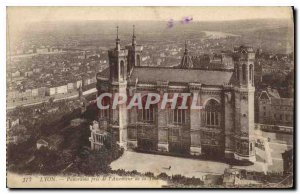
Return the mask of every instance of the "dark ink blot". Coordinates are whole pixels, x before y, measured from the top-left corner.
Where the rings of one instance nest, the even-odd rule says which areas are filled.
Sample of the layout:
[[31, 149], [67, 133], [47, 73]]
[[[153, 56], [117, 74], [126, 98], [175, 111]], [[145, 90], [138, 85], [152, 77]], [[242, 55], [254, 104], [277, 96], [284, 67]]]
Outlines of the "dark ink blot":
[[193, 17], [191, 17], [187, 16], [183, 18], [181, 22], [182, 24], [186, 24], [190, 23], [193, 19]]
[[167, 27], [170, 28], [172, 28], [174, 25], [174, 21], [175, 20], [171, 19], [167, 22]]

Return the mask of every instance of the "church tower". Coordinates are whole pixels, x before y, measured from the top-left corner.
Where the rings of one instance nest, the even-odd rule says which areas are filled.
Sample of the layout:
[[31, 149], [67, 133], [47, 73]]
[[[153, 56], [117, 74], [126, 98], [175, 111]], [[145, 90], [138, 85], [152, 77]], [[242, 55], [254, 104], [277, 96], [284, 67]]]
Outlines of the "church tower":
[[235, 146], [234, 157], [239, 160], [244, 160], [255, 161], [255, 156], [254, 125], [254, 94], [255, 90], [254, 83], [254, 69], [255, 53], [251, 47], [240, 46], [240, 47], [234, 49], [234, 71], [235, 81], [234, 92], [235, 106], [234, 110], [235, 126]]
[[182, 58], [181, 63], [179, 67], [179, 68], [184, 69], [193, 68], [193, 63], [190, 56], [188, 52], [187, 45], [187, 41], [185, 41], [185, 49], [184, 54]]
[[126, 46], [126, 49], [128, 49], [128, 73], [130, 73], [133, 68], [137, 66], [141, 66], [141, 56], [143, 48], [141, 45], [137, 45], [135, 31], [135, 26], [133, 25], [132, 43], [131, 45]]
[[[127, 85], [127, 63], [128, 51], [125, 49], [121, 49], [120, 41], [118, 33], [118, 26], [117, 29], [116, 47], [108, 51], [109, 61], [110, 77], [109, 75], [110, 91], [113, 98], [118, 97], [118, 95], [126, 95]], [[111, 105], [111, 109], [109, 123], [110, 129], [116, 138], [119, 143], [122, 147], [126, 148], [127, 132], [127, 113], [126, 104], [119, 105], [115, 108]]]

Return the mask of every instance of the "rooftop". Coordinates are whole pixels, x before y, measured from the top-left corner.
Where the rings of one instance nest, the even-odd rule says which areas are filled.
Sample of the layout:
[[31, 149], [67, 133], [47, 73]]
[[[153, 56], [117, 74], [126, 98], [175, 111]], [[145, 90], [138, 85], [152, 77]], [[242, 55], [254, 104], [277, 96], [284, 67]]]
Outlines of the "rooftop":
[[181, 83], [199, 83], [207, 85], [219, 85], [228, 84], [232, 82], [233, 76], [233, 72], [227, 71], [202, 70], [200, 69], [185, 69], [173, 68], [151, 67], [135, 67], [133, 70], [129, 80], [135, 82], [136, 78], [140, 82], [152, 83], [156, 83], [158, 81], [165, 81]]

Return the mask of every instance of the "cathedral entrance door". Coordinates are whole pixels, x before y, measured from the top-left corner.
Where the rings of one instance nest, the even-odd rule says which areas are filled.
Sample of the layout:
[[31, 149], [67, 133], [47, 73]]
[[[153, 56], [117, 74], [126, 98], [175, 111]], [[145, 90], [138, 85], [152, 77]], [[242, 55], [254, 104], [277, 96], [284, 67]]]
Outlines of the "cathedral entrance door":
[[170, 128], [169, 139], [169, 151], [174, 153], [181, 154], [188, 154], [189, 152], [190, 146], [189, 139], [187, 138], [185, 138], [184, 134], [183, 129], [179, 128], [172, 128], [171, 130]]
[[137, 129], [137, 139], [138, 149], [148, 151], [155, 151], [157, 148], [157, 138], [155, 134], [156, 134], [154, 129], [150, 127], [144, 127], [144, 126]]

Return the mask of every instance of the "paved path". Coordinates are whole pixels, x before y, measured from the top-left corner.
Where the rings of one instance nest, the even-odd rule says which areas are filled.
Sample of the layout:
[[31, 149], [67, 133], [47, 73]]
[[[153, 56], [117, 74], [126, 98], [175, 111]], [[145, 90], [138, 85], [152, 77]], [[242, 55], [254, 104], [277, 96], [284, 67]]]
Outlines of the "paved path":
[[[115, 161], [111, 165], [112, 169], [124, 169], [128, 171], [136, 170], [143, 173], [147, 172], [151, 172], [157, 175], [163, 172], [169, 175], [173, 175], [178, 174], [184, 175], [188, 177], [193, 177], [203, 178], [204, 175], [209, 174], [223, 174], [224, 170], [229, 166], [225, 163], [208, 161], [197, 159], [183, 158], [177, 157], [151, 154], [139, 153], [130, 151], [126, 151], [122, 157]], [[262, 139], [265, 145], [265, 151], [257, 150], [261, 152], [261, 158], [265, 161], [256, 161], [253, 165], [249, 166], [234, 166], [234, 168], [245, 169], [251, 171], [261, 171], [259, 172], [274, 171], [279, 172], [283, 170], [283, 167], [281, 154], [288, 149], [289, 149], [293, 146], [276, 142], [276, 138], [275, 140], [270, 142], [266, 141], [265, 134], [258, 134], [256, 138]], [[167, 168], [171, 166], [170, 170]]]
[[[121, 158], [111, 163], [111, 167], [113, 170], [122, 169], [129, 171], [135, 170], [142, 173], [151, 172], [157, 175], [163, 172], [169, 175], [174, 175], [179, 174], [183, 175], [187, 177], [195, 177], [203, 179], [206, 174], [220, 175], [223, 174], [225, 169], [229, 167], [229, 165], [225, 163], [196, 159], [186, 158], [171, 156], [160, 155], [141, 153], [130, 151], [126, 151]], [[253, 165], [247, 166], [233, 166], [234, 168], [241, 169], [245, 169], [251, 171], [258, 171], [262, 172], [266, 170], [262, 164], [263, 163], [254, 163]], [[170, 171], [167, 167], [171, 166]]]
[[[136, 171], [144, 173], [147, 172], [151, 172], [157, 175], [163, 172], [169, 175], [181, 174], [188, 177], [192, 177], [203, 178], [203, 175], [210, 174], [223, 174], [225, 169], [229, 166], [225, 163], [217, 162], [206, 161], [195, 159], [183, 158], [170, 156], [158, 155], [142, 153], [139, 153], [131, 151], [126, 151], [121, 158], [111, 163], [111, 166], [113, 170], [121, 169], [125, 169], [127, 171], [138, 170]], [[167, 167], [171, 166], [170, 171]]]
[[[269, 132], [262, 132], [261, 137], [256, 137], [260, 139], [264, 142], [265, 151], [261, 151], [257, 149], [255, 149], [259, 151], [255, 152], [265, 161], [259, 163], [269, 172], [282, 172], [283, 170], [283, 164], [282, 153], [283, 153], [288, 150], [293, 148], [291, 142], [293, 142], [293, 137], [292, 135], [284, 134]], [[270, 142], [266, 140], [269, 138]]]

